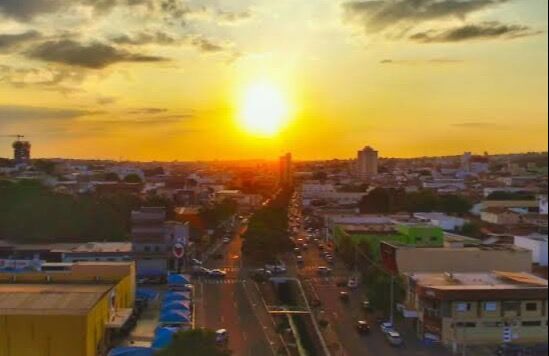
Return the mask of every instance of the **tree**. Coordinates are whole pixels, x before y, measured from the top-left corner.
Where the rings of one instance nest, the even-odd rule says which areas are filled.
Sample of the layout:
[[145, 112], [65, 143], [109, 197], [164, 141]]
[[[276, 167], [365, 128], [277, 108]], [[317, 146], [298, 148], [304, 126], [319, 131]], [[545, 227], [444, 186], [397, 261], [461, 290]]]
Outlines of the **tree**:
[[313, 173], [313, 177], [311, 177], [315, 180], [321, 181], [325, 181], [328, 177], [327, 173], [323, 171], [317, 171]]
[[216, 335], [214, 331], [202, 329], [192, 329], [194, 330], [183, 331], [175, 334], [172, 342], [169, 347], [157, 353], [158, 356], [230, 356], [232, 352], [216, 343]]
[[372, 214], [379, 213], [386, 214], [392, 212], [392, 200], [391, 193], [388, 189], [380, 188], [376, 188], [363, 198], [359, 205], [361, 213], [366, 214]]
[[105, 174], [104, 179], [107, 182], [118, 182], [120, 181], [119, 177], [116, 173], [112, 172], [110, 172]]
[[136, 174], [129, 174], [124, 178], [124, 182], [127, 183], [141, 183], [143, 182], [140, 176]]

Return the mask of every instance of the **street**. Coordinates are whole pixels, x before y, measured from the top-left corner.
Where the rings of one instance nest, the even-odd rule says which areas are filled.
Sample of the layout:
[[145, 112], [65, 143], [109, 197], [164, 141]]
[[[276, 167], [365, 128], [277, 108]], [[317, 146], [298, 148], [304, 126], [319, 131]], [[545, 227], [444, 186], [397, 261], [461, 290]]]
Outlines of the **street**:
[[195, 298], [197, 327], [204, 327], [214, 330], [227, 329], [229, 333], [229, 347], [233, 354], [239, 356], [273, 355], [275, 348], [277, 337], [274, 333], [271, 320], [263, 306], [252, 281], [246, 279], [246, 275], [241, 266], [241, 252], [242, 240], [239, 235], [244, 231], [241, 230], [235, 234], [230, 243], [222, 246], [214, 255], [220, 255], [221, 259], [214, 258], [207, 262], [205, 267], [209, 269], [222, 269], [228, 273], [225, 279], [214, 279], [208, 278], [196, 279], [195, 286]]

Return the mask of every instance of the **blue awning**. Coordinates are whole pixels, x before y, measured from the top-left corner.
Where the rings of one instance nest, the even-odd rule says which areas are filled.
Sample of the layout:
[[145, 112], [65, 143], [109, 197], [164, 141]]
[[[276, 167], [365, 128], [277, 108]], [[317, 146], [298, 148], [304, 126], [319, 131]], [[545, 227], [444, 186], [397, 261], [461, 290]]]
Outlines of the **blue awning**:
[[164, 303], [168, 303], [174, 301], [187, 301], [191, 300], [191, 293], [189, 292], [169, 292], [165, 294], [164, 299]]
[[172, 301], [167, 303], [166, 303], [162, 306], [162, 310], [165, 311], [175, 310], [180, 311], [190, 311], [191, 309], [191, 303], [188, 301]]
[[163, 312], [160, 316], [160, 322], [163, 323], [174, 323], [187, 324], [191, 323], [191, 317], [189, 312], [186, 312], [178, 310], [170, 310]]
[[169, 275], [167, 281], [169, 286], [170, 285], [184, 285], [191, 284], [191, 280], [190, 276], [179, 274], [171, 274], [173, 275]]
[[166, 327], [162, 328], [158, 328], [155, 333], [155, 337], [152, 344], [153, 349], [162, 349], [168, 347], [171, 343], [173, 339], [173, 336], [180, 330], [177, 328], [171, 328]]
[[154, 350], [150, 348], [136, 347], [118, 347], [113, 349], [109, 352], [108, 356], [153, 356], [154, 354]]

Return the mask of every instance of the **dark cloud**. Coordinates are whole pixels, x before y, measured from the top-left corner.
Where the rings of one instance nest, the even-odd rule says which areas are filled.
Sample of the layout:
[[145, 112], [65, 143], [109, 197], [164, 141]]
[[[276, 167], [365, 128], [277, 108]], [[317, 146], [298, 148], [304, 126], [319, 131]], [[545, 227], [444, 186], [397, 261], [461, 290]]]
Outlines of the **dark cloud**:
[[46, 89], [59, 91], [65, 93], [80, 91], [79, 87], [85, 76], [83, 69], [73, 68], [63, 68], [41, 67], [34, 68], [30, 67], [16, 67], [5, 65], [0, 65], [0, 82], [4, 82], [17, 87], [38, 86]]
[[234, 12], [224, 11], [218, 11], [216, 16], [219, 21], [232, 24], [232, 23], [236, 23], [244, 21], [249, 19], [252, 17], [252, 13], [249, 11]]
[[0, 105], [0, 121], [5, 120], [10, 120], [14, 121], [25, 120], [50, 119], [72, 119], [80, 117], [99, 114], [101, 112], [83, 110], [73, 109], [49, 108], [26, 106]]
[[37, 31], [28, 31], [23, 33], [13, 34], [0, 34], [0, 53], [8, 50], [12, 50], [27, 42], [41, 38], [41, 34]]
[[131, 114], [139, 114], [137, 115], [146, 114], [157, 114], [164, 113], [168, 111], [168, 109], [164, 108], [141, 108], [137, 109], [131, 110], [128, 112]]
[[345, 15], [349, 20], [359, 24], [368, 32], [379, 32], [391, 27], [403, 25], [408, 26], [414, 26], [426, 21], [435, 20], [453, 17], [463, 19], [471, 13], [507, 2], [508, 0], [368, 0], [366, 1], [349, 1], [343, 4]]
[[222, 45], [201, 37], [197, 37], [197, 38], [192, 39], [191, 44], [198, 49], [203, 52], [211, 53], [214, 52], [221, 52], [227, 49]]
[[410, 39], [415, 41], [424, 43], [443, 42], [457, 42], [471, 40], [508, 39], [512, 39], [535, 35], [541, 32], [535, 31], [528, 26], [503, 24], [496, 22], [485, 22], [478, 24], [472, 24], [450, 29], [439, 31], [434, 30], [417, 33], [411, 36]]
[[96, 102], [100, 105], [109, 105], [115, 103], [118, 99], [118, 98], [111, 96], [99, 96], [96, 100]]
[[164, 32], [158, 31], [153, 33], [141, 32], [129, 35], [127, 34], [120, 35], [112, 38], [112, 42], [123, 45], [140, 45], [151, 44], [170, 45], [175, 44], [179, 41], [176, 38]]
[[100, 69], [119, 62], [156, 62], [165, 61], [166, 58], [131, 53], [103, 43], [96, 42], [89, 44], [82, 44], [73, 40], [65, 39], [67, 40], [51, 41], [45, 42], [30, 50], [26, 53], [28, 57], [45, 61], [93, 69]]
[[0, 13], [5, 16], [13, 18], [20, 21], [28, 21], [39, 15], [54, 13], [68, 8], [75, 5], [84, 5], [91, 6], [96, 12], [104, 12], [112, 9], [113, 7], [121, 5], [126, 6], [147, 5], [152, 8], [154, 0], [0, 0]]

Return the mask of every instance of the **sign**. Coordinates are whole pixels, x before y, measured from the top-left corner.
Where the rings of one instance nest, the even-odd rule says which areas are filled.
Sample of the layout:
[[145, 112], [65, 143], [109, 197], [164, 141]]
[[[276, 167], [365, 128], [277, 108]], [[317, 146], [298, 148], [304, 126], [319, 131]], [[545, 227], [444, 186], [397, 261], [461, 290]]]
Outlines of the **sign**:
[[4, 259], [0, 259], [0, 270], [40, 270], [41, 265], [43, 261], [37, 260], [24, 260]]
[[185, 253], [185, 249], [183, 244], [179, 242], [178, 242], [173, 245], [172, 252], [175, 258], [179, 259], [183, 258], [183, 257]]

